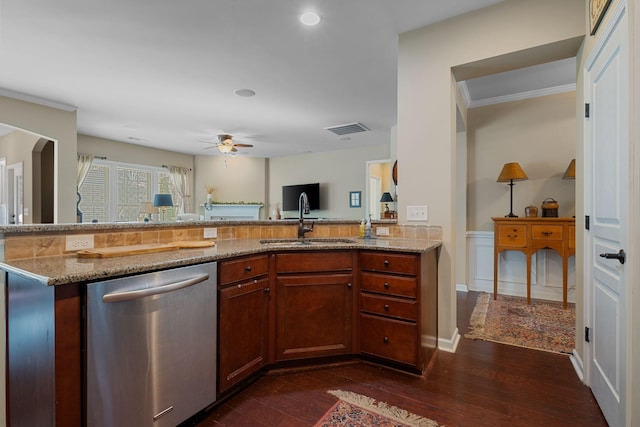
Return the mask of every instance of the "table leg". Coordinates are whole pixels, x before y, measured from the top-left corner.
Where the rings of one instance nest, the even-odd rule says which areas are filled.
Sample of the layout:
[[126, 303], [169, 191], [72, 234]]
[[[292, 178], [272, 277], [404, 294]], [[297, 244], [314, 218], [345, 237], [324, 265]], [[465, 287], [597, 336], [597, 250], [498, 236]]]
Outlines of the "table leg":
[[497, 299], [498, 281], [498, 260], [499, 252], [495, 251], [494, 252], [494, 292], [493, 297], [495, 301]]
[[526, 282], [527, 290], [527, 304], [530, 304], [531, 294], [531, 262], [532, 254], [528, 252], [526, 253], [527, 269], [527, 284]]
[[563, 256], [563, 307], [565, 310], [568, 306], [568, 258], [567, 256]]

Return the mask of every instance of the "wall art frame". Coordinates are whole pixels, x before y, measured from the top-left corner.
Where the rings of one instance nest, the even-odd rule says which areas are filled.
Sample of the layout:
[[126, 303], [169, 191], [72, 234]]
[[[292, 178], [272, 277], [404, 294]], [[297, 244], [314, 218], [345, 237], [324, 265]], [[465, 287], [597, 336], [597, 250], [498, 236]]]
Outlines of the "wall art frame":
[[589, 21], [590, 35], [594, 35], [603, 19], [604, 16], [612, 0], [589, 0]]

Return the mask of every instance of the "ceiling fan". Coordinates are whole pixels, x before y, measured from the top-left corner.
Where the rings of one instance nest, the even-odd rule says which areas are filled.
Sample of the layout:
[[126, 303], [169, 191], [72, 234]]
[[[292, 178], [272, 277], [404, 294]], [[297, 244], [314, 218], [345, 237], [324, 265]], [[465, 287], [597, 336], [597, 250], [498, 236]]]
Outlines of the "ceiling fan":
[[[249, 148], [254, 146], [251, 144], [237, 143], [233, 140], [233, 136], [229, 134], [220, 134], [216, 136], [218, 137], [218, 141], [215, 146], [220, 152], [224, 154], [234, 153], [238, 152], [237, 147], [245, 148]], [[212, 148], [211, 146], [206, 148]]]

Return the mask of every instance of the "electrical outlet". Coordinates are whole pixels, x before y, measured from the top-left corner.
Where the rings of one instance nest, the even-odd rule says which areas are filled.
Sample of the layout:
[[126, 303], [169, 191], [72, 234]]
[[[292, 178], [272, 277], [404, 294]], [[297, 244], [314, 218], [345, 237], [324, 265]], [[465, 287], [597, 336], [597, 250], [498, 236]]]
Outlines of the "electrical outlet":
[[407, 220], [412, 221], [428, 221], [428, 206], [424, 205], [418, 206], [407, 206]]
[[94, 248], [94, 235], [66, 235], [66, 251], [76, 251], [81, 250], [90, 249]]
[[217, 238], [217, 228], [204, 228], [204, 233], [203, 237], [206, 239], [207, 238]]
[[389, 236], [389, 227], [381, 227], [379, 226], [375, 228], [376, 235], [381, 236]]

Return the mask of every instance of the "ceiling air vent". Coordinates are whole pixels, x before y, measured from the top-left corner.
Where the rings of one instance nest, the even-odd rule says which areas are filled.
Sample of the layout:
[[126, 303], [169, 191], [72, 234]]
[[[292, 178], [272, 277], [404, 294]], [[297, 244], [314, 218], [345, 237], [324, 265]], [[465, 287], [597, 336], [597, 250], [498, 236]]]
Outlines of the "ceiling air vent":
[[324, 128], [338, 135], [345, 135], [362, 132], [369, 131], [370, 129], [360, 123], [353, 123]]

